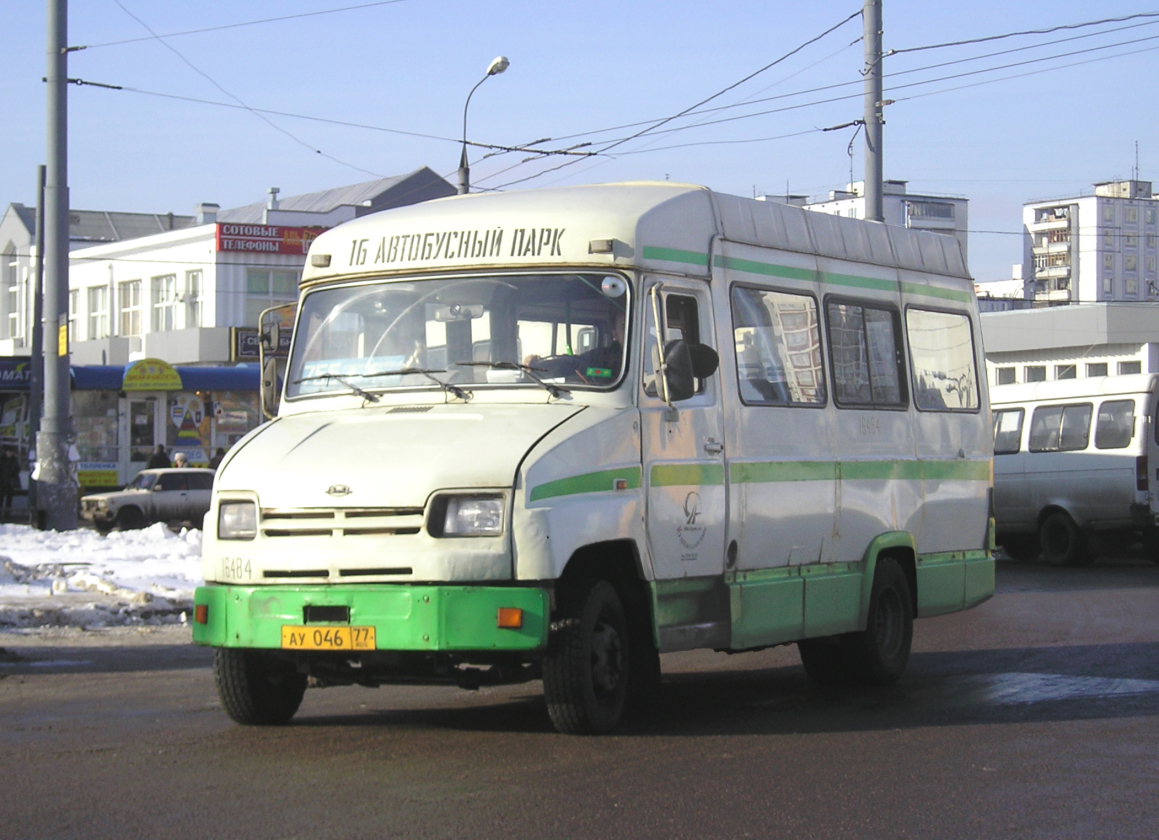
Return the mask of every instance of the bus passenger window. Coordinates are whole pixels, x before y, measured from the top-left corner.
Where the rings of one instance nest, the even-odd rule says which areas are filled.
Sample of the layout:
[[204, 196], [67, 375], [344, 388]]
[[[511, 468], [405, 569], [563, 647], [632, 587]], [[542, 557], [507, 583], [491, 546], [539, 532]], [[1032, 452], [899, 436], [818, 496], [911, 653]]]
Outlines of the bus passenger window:
[[732, 294], [733, 327], [740, 397], [748, 405], [824, 405], [827, 397], [822, 358], [817, 304], [811, 296], [750, 288], [735, 287]]
[[1088, 444], [1092, 409], [1090, 404], [1064, 406], [1052, 406], [1036, 408], [1032, 418], [1029, 446], [1031, 452], [1072, 451], [1085, 449]]
[[904, 406], [906, 401], [901, 366], [901, 347], [896, 313], [890, 310], [851, 303], [833, 301], [827, 304], [827, 318], [835, 400], [839, 406], [857, 407], [862, 406]]
[[910, 350], [915, 402], [919, 410], [932, 411], [973, 410], [979, 408], [979, 396], [974, 363], [974, 348], [970, 322], [966, 315], [909, 308], [906, 313], [907, 331]]
[[994, 417], [994, 455], [1015, 454], [1020, 451], [1020, 443], [1024, 413], [1022, 409], [996, 411]]
[[1102, 403], [1099, 408], [1095, 436], [1095, 445], [1097, 449], [1119, 449], [1128, 447], [1133, 436], [1134, 420], [1134, 400], [1116, 400]]

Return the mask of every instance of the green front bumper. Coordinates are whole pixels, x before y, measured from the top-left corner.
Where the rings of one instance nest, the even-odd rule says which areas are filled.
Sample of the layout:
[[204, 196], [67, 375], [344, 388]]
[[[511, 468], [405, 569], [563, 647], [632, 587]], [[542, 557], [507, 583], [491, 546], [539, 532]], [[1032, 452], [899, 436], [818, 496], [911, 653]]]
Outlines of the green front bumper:
[[[365, 584], [346, 586], [202, 586], [195, 591], [195, 605], [205, 607], [205, 623], [193, 622], [193, 641], [198, 644], [237, 648], [280, 648], [283, 625], [302, 626], [305, 606], [348, 606], [351, 626], [374, 626], [377, 650], [403, 651], [536, 650], [546, 646], [550, 606], [548, 591], [542, 588], [417, 585]], [[523, 626], [517, 630], [497, 627], [499, 608], [522, 608]]]

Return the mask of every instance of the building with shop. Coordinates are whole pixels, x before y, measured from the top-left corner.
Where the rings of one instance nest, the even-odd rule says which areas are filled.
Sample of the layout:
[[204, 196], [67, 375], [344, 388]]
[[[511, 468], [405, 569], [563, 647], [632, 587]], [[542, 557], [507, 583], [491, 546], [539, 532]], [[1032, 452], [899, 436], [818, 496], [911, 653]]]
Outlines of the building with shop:
[[1122, 374], [1159, 372], [1159, 303], [1116, 303], [1112, 302], [982, 313], [980, 317], [985, 345], [988, 382], [992, 385], [1032, 382]]
[[1153, 198], [1151, 181], [1121, 180], [1094, 184], [1094, 194], [1029, 202], [1023, 207], [1024, 240], [1023, 273], [1026, 297], [1042, 305], [1115, 301], [1159, 301], [1156, 265], [1159, 224], [1159, 199]]

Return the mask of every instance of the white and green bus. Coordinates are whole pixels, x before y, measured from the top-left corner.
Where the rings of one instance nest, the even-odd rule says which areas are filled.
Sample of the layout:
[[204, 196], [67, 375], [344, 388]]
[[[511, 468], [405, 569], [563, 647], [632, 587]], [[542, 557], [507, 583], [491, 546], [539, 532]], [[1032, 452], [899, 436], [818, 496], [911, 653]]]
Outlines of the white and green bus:
[[660, 687], [661, 653], [704, 648], [734, 652], [796, 642], [807, 674], [822, 682], [895, 682], [908, 665], [913, 619], [968, 609], [993, 595], [992, 438], [974, 288], [955, 238], [837, 217], [671, 183], [629, 183], [449, 198], [365, 216], [318, 236], [311, 247], [277, 416], [236, 445], [218, 471], [204, 535], [204, 585], [196, 593], [194, 641], [215, 648], [215, 676], [225, 709], [240, 724], [281, 724], [295, 715], [307, 685], [449, 683], [469, 687], [542, 679], [549, 715], [561, 732], [605, 732], [618, 725], [627, 704], [647, 704]]

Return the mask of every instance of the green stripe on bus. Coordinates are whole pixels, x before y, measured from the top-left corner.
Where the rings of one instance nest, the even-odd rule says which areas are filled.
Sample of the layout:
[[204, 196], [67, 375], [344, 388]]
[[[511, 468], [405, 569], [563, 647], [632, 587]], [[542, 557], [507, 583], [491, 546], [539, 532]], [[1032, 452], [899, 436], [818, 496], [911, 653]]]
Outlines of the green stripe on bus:
[[724, 485], [724, 475], [723, 464], [658, 464], [652, 466], [650, 474], [650, 482], [652, 487], [707, 485]]
[[641, 485], [642, 473], [640, 467], [626, 467], [573, 476], [545, 483], [532, 488], [529, 501], [537, 501], [548, 498], [589, 493], [611, 491], [615, 490], [615, 480], [623, 480], [627, 482], [626, 489], [638, 489]]
[[990, 466], [988, 461], [906, 461], [883, 460], [834, 462], [824, 461], [763, 462], [731, 462], [730, 467], [730, 481], [737, 483], [775, 483], [779, 482], [835, 480], [838, 476], [845, 480], [990, 480]]
[[[746, 273], [777, 277], [808, 282], [818, 281], [831, 285], [895, 293], [900, 292], [910, 295], [924, 296], [966, 302], [971, 300], [970, 292], [925, 284], [818, 271], [766, 263], [721, 255], [717, 255], [713, 261], [715, 266]], [[645, 247], [645, 257], [650, 249]]]
[[704, 267], [708, 267], [708, 254], [704, 253], [675, 249], [646, 246], [643, 249], [643, 259], [683, 263]]

